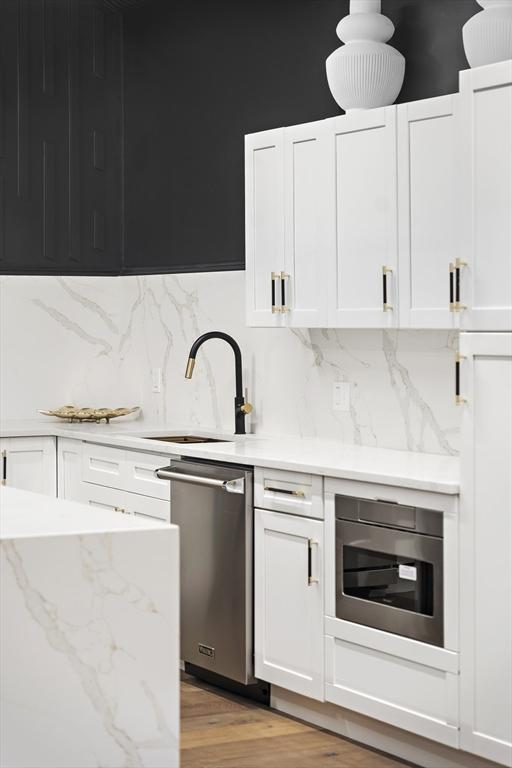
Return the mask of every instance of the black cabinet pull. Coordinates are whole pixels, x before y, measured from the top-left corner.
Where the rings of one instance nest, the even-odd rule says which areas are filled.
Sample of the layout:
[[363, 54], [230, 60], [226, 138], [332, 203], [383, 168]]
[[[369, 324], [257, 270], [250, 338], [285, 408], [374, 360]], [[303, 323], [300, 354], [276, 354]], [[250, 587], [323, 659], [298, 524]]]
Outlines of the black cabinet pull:
[[450, 311], [454, 311], [455, 307], [454, 306], [454, 275], [455, 267], [454, 263], [450, 263], [449, 268], [449, 305]]
[[280, 272], [281, 288], [281, 312], [288, 312], [289, 308], [286, 303], [286, 281], [290, 275], [284, 272]]
[[304, 498], [306, 493], [302, 490], [294, 490], [269, 486], [265, 486], [264, 491], [283, 494], [288, 495]]
[[460, 393], [460, 363], [466, 358], [457, 353], [455, 360], [455, 404], [459, 405], [466, 402], [466, 398], [462, 397]]
[[460, 260], [462, 259], [457, 258], [454, 265], [455, 279], [455, 299], [453, 307], [455, 311], [460, 311], [466, 309], [466, 305], [461, 303], [461, 269], [466, 266], [467, 266], [467, 262]]
[[382, 266], [382, 280], [383, 302], [383, 311], [388, 311], [393, 309], [392, 305], [388, 303], [388, 284], [387, 280], [388, 274], [392, 274], [392, 268], [386, 266]]
[[276, 306], [276, 280], [280, 279], [280, 273], [271, 272], [271, 313], [277, 313], [281, 311], [280, 307]]
[[1, 457], [2, 455], [2, 478], [1, 483], [2, 485], [6, 485], [7, 475], [7, 454], [6, 450], [2, 450]]

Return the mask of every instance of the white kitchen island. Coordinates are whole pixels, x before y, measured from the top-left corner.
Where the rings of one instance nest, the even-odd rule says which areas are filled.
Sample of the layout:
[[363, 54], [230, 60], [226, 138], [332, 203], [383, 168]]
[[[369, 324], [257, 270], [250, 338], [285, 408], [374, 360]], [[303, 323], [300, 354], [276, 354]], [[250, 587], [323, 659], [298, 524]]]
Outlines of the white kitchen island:
[[0, 703], [0, 763], [3, 768], [112, 768], [131, 767], [171, 768], [179, 765], [179, 544], [176, 526], [4, 487], [0, 491], [0, 633], [1, 674]]

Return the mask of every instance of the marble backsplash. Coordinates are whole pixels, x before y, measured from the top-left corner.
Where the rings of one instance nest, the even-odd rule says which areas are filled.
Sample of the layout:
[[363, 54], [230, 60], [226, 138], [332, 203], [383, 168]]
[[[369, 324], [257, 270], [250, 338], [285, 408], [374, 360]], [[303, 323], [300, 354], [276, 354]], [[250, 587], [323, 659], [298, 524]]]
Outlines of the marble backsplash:
[[[234, 369], [231, 349], [220, 341], [210, 341], [199, 350], [193, 380], [183, 379], [190, 344], [200, 333], [215, 329], [231, 333], [242, 347], [245, 385], [254, 408], [250, 430], [257, 433], [328, 437], [351, 443], [448, 454], [458, 453], [460, 415], [454, 403], [453, 370], [457, 333], [445, 331], [420, 331], [251, 329], [245, 326], [243, 271], [144, 277], [29, 277], [7, 276], [0, 278], [0, 415], [2, 419], [37, 418], [37, 409], [72, 403], [83, 405], [141, 405], [143, 419], [154, 424], [186, 424], [229, 431], [233, 429]], [[349, 382], [352, 401], [348, 412], [333, 412], [333, 382]], [[162, 369], [162, 392], [153, 392], [152, 368]]]

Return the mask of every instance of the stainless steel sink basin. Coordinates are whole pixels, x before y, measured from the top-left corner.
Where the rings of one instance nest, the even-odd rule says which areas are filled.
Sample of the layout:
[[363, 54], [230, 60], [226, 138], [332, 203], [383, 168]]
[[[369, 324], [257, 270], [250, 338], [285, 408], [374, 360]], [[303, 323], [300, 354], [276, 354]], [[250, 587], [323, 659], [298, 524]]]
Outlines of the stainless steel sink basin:
[[146, 439], [156, 440], [173, 443], [184, 444], [216, 443], [221, 442], [230, 442], [227, 440], [208, 437], [204, 437], [192, 435], [174, 435], [172, 436], [146, 436]]

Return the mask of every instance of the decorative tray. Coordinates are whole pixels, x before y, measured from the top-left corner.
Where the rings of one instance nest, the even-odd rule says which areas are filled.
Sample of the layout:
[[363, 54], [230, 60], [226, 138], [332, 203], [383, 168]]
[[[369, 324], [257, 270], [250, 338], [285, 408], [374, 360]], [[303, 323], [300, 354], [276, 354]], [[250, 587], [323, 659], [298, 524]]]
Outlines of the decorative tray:
[[64, 419], [71, 423], [76, 422], [90, 422], [99, 423], [104, 419], [108, 424], [110, 419], [134, 413], [140, 409], [139, 407], [104, 408], [76, 407], [77, 406], [67, 405], [55, 410], [39, 410], [39, 413]]

